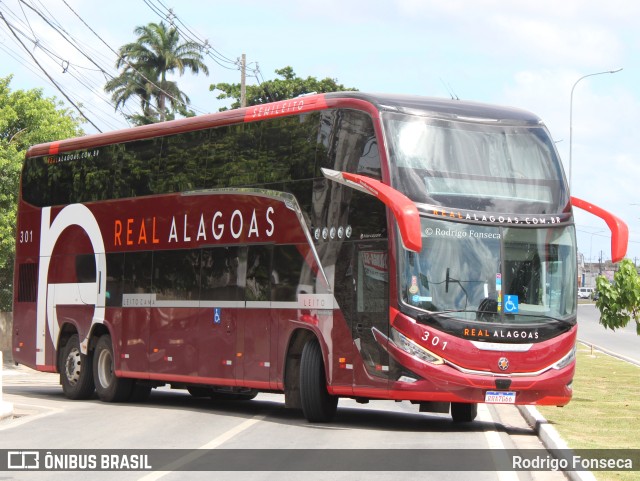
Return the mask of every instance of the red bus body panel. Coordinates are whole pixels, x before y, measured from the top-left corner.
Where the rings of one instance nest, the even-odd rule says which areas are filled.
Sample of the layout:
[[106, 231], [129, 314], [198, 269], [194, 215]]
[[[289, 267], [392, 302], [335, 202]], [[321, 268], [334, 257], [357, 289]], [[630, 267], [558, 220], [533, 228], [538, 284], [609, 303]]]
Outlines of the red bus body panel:
[[[527, 350], [516, 350], [507, 342], [502, 350], [485, 350], [478, 343], [429, 328], [398, 312], [396, 245], [402, 241], [408, 249], [420, 250], [422, 242], [419, 213], [414, 203], [388, 185], [389, 172], [386, 149], [380, 148], [382, 181], [344, 172], [344, 178], [365, 189], [385, 203], [391, 214], [388, 226], [400, 225], [401, 239], [396, 237], [394, 228], [388, 228], [389, 325], [444, 360], [443, 364], [428, 364], [398, 348], [385, 334], [375, 338], [391, 360], [419, 376], [414, 382], [386, 378], [389, 365], [380, 362], [372, 367], [354, 340], [343, 309], [334, 300], [331, 306], [305, 306], [300, 298], [287, 304], [240, 302], [236, 305], [206, 301], [164, 301], [148, 293], [124, 292], [122, 306], [103, 305], [105, 319], [96, 319], [97, 306], [53, 302], [48, 313], [55, 312], [57, 324], [49, 316], [37, 324], [38, 310], [35, 299], [53, 299], [57, 288], [68, 297], [68, 286], [76, 282], [77, 254], [94, 254], [92, 239], [80, 226], [68, 226], [56, 238], [47, 272], [38, 272], [38, 292], [24, 301], [14, 295], [14, 361], [44, 371], [57, 372], [58, 335], [67, 326], [72, 326], [82, 340], [88, 340], [96, 328], [106, 328], [112, 337], [117, 376], [188, 385], [194, 384], [242, 387], [281, 392], [285, 390], [285, 367], [293, 339], [302, 331], [317, 337], [323, 352], [329, 393], [349, 397], [425, 401], [484, 402], [485, 391], [496, 390], [496, 379], [511, 379], [509, 390], [518, 392], [516, 404], [565, 404], [570, 400], [575, 361], [560, 369], [550, 368], [575, 347], [577, 327], [550, 340], [532, 343]], [[267, 196], [202, 191], [191, 195], [171, 194], [89, 203], [84, 205], [96, 220], [104, 246], [103, 255], [207, 248], [212, 246], [295, 245], [303, 256], [308, 270], [317, 274], [323, 272], [298, 215], [286, 202]], [[339, 99], [316, 95], [288, 101], [35, 146], [29, 150], [27, 157], [49, 155], [232, 124], [240, 124], [337, 107], [361, 110], [371, 115], [377, 137], [383, 138], [378, 109], [368, 102], [352, 98]], [[64, 206], [51, 207], [49, 225], [42, 220], [43, 210], [20, 201], [17, 231], [32, 233], [33, 241], [17, 245], [17, 264], [32, 265], [41, 263], [41, 239], [47, 238], [47, 229], [54, 225]], [[612, 248], [617, 258], [623, 254], [629, 232], [619, 219], [581, 200], [572, 197], [573, 205], [603, 216], [613, 231]], [[509, 368], [499, 373], [496, 369], [500, 359], [509, 358]], [[16, 268], [15, 286], [21, 282]], [[44, 336], [43, 345], [35, 341]]]

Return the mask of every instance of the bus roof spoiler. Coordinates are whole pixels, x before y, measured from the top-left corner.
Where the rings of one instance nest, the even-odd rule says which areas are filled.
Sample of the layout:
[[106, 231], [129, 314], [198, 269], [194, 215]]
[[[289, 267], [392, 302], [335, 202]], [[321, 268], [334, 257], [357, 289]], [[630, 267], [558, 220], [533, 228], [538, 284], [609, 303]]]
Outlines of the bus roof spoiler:
[[612, 235], [611, 240], [611, 258], [613, 262], [617, 262], [621, 260], [625, 257], [628, 245], [628, 227], [624, 221], [612, 214], [597, 206], [586, 201], [572, 196], [571, 199], [571, 204], [603, 219], [606, 223], [610, 230]]
[[417, 207], [413, 201], [395, 189], [375, 179], [361, 175], [321, 168], [323, 175], [328, 179], [373, 196], [377, 198], [392, 210], [399, 227], [401, 237], [405, 248], [418, 253], [422, 248], [422, 239], [420, 218]]

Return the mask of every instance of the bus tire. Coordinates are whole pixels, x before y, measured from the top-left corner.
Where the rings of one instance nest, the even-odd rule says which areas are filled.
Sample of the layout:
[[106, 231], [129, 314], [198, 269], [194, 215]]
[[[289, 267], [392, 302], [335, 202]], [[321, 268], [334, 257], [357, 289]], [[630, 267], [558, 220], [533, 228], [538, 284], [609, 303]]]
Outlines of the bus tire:
[[338, 397], [329, 394], [327, 390], [324, 366], [321, 348], [317, 340], [313, 339], [306, 343], [302, 351], [300, 366], [300, 395], [303, 413], [306, 419], [310, 422], [330, 422], [334, 417], [336, 413], [338, 401]]
[[80, 350], [79, 339], [78, 335], [74, 334], [68, 340], [64, 347], [60, 352], [59, 366], [60, 372], [60, 383], [66, 397], [74, 400], [87, 399], [91, 397], [95, 391], [93, 375], [92, 360], [92, 356], [90, 352], [86, 355], [82, 354]]
[[459, 403], [451, 402], [451, 414], [453, 422], [460, 423], [473, 422], [477, 415], [477, 403]]
[[111, 338], [107, 333], [99, 338], [94, 353], [94, 381], [97, 394], [102, 401], [109, 402], [121, 402], [126, 401], [130, 398], [133, 388], [134, 380], [117, 377], [114, 371], [114, 358]]

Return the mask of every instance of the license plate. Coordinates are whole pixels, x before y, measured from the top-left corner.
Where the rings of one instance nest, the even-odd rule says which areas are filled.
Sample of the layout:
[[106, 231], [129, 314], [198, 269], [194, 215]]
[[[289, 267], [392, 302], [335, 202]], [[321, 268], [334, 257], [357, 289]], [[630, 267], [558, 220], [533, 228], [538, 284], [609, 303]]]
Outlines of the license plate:
[[516, 398], [516, 393], [511, 391], [510, 392], [488, 391], [485, 395], [485, 403], [502, 404], [515, 404]]

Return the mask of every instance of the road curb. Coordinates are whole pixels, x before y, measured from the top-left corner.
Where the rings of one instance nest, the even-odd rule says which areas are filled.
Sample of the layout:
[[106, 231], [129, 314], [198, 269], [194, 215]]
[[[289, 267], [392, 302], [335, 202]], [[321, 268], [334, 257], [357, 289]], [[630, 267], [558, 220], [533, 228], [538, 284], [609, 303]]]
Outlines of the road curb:
[[3, 400], [2, 386], [3, 372], [3, 354], [0, 350], [0, 421], [4, 420], [4, 419], [13, 417], [13, 404]]
[[13, 404], [11, 403], [2, 401], [1, 403], [0, 401], [0, 421], [9, 418], [9, 419], [13, 417]]
[[[534, 406], [517, 406], [521, 414], [527, 422], [535, 431], [545, 448], [553, 450], [568, 450], [570, 449], [554, 427], [550, 424]], [[589, 471], [564, 471], [564, 474], [572, 481], [596, 481], [595, 476]]]
[[[560, 450], [568, 450], [570, 449], [554, 427], [550, 424], [534, 406], [516, 406], [525, 420], [534, 430], [543, 444], [547, 449]], [[640, 361], [616, 353], [595, 344], [578, 339], [578, 342], [590, 348], [601, 352], [605, 354], [629, 363], [640, 366]], [[564, 471], [565, 475], [572, 481], [595, 481], [596, 479], [591, 471]]]
[[640, 366], [640, 361], [626, 356], [621, 355], [600, 346], [580, 339], [578, 339], [578, 343], [579, 342], [587, 347], [591, 348], [591, 349], [599, 351], [610, 356], [638, 366]]

